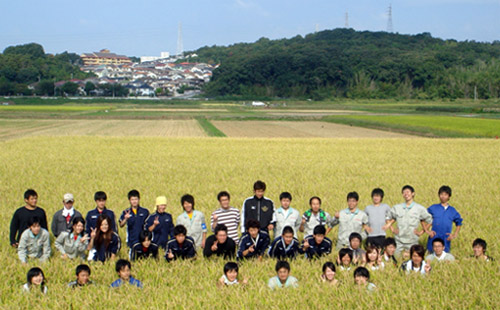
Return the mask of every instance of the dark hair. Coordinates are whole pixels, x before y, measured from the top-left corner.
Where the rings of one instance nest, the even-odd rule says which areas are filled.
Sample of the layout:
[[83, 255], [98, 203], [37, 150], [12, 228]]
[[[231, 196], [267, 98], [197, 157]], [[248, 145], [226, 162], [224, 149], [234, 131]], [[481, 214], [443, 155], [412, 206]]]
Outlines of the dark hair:
[[384, 191], [380, 188], [376, 188], [372, 190], [371, 196], [373, 199], [373, 196], [377, 195], [381, 196], [382, 199], [384, 196]]
[[116, 263], [115, 268], [116, 272], [118, 272], [125, 268], [127, 265], [131, 270], [131, 263], [127, 260], [123, 259], [119, 259]]
[[386, 237], [383, 244], [385, 249], [388, 245], [392, 245], [396, 247], [397, 245], [395, 239], [391, 237], [387, 237], [387, 239]]
[[183, 207], [184, 209], [184, 203], [187, 202], [191, 204], [192, 206], [192, 208], [194, 211], [195, 201], [193, 196], [189, 194], [186, 194], [181, 197], [181, 204]]
[[35, 224], [41, 225], [41, 220], [38, 216], [34, 216], [30, 218], [29, 218], [27, 222], [28, 226], [29, 227], [33, 226]]
[[94, 201], [101, 200], [107, 200], [107, 196], [105, 192], [101, 191], [99, 191], [94, 194]]
[[426, 252], [425, 248], [421, 245], [419, 244], [415, 244], [410, 247], [410, 258], [412, 257], [414, 253], [417, 253], [420, 257], [424, 258], [425, 256], [425, 252]]
[[403, 186], [401, 191], [403, 192], [404, 190], [408, 189], [413, 193], [415, 192], [414, 188], [410, 185], [407, 185]]
[[239, 268], [237, 263], [233, 262], [227, 262], [224, 266], [224, 274], [227, 274], [227, 272], [234, 270], [237, 272], [239, 271]]
[[452, 194], [452, 190], [449, 186], [445, 185], [444, 185], [439, 188], [438, 195], [439, 195], [444, 192], [445, 193], [447, 193], [451, 198]]
[[317, 235], [319, 234], [324, 235], [326, 234], [326, 230], [324, 226], [322, 225], [318, 225], [314, 227], [313, 231], [313, 235]]
[[43, 272], [41, 268], [37, 267], [34, 267], [30, 269], [29, 270], [27, 273], [27, 282], [30, 287], [32, 283], [32, 278], [41, 274], [43, 278], [43, 280], [40, 286], [41, 286], [41, 291], [44, 292], [45, 280], [46, 280]]
[[218, 233], [218, 232], [222, 231], [226, 232], [227, 235], [228, 230], [227, 226], [224, 224], [217, 224], [214, 230], [214, 234], [217, 235]]
[[[83, 223], [82, 224], [85, 228], [85, 221], [82, 216], [78, 216], [74, 218], [73, 218], [72, 222], [72, 226], [73, 226], [79, 223]], [[85, 231], [85, 229], [79, 234], [82, 235], [83, 235]]]
[[282, 231], [282, 235], [289, 233], [291, 233], [293, 236], [294, 232], [294, 231], [292, 227], [290, 226], [285, 226]]
[[259, 180], [255, 182], [253, 186], [255, 192], [257, 190], [261, 190], [265, 191], [266, 189], [266, 184], [262, 181]]
[[438, 242], [442, 244], [444, 247], [445, 243], [444, 240], [440, 238], [436, 238], [432, 241], [432, 245], [434, 245], [434, 243]]
[[260, 227], [260, 222], [254, 219], [249, 219], [246, 224], [247, 230], [250, 228], [256, 228], [260, 229], [261, 225]]
[[362, 237], [359, 233], [355, 232], [354, 232], [350, 234], [349, 238], [349, 242], [350, 242], [354, 239], [357, 238], [360, 242], [362, 241]]
[[487, 248], [487, 244], [486, 241], [480, 238], [478, 238], [474, 240], [472, 245], [473, 247], [477, 246], [481, 246], [485, 252]]
[[367, 268], [363, 267], [357, 267], [354, 272], [354, 278], [359, 277], [363, 277], [369, 280], [370, 276], [370, 274]]
[[221, 198], [224, 197], [228, 197], [228, 199], [230, 199], [230, 195], [229, 192], [225, 191], [220, 191], [222, 192], [219, 192], [217, 196], [217, 200], [220, 201]]
[[129, 191], [127, 196], [128, 196], [129, 201], [132, 197], [136, 197], [140, 199], [140, 195], [139, 191], [138, 191], [134, 189], [130, 191]]
[[339, 250], [339, 258], [341, 259], [346, 255], [347, 255], [351, 258], [350, 259], [352, 263], [353, 257], [353, 251], [351, 249], [347, 248], [343, 248]]
[[317, 196], [314, 196], [310, 198], [309, 201], [309, 205], [311, 205], [313, 200], [316, 199], [318, 200], [320, 205], [321, 205], [322, 201], [321, 203], [321, 198]]
[[289, 199], [291, 202], [292, 198], [292, 195], [288, 192], [282, 192], [279, 197], [280, 202], [283, 199]]
[[36, 191], [32, 189], [27, 189], [24, 194], [24, 199], [28, 200], [31, 196], [38, 197], [38, 195]]
[[366, 262], [369, 262], [368, 254], [372, 252], [372, 251], [376, 251], [377, 253], [377, 260], [375, 260], [375, 262], [378, 266], [378, 258], [380, 254], [379, 253], [379, 248], [374, 245], [369, 245], [366, 247], [366, 251], [365, 256]]
[[151, 242], [152, 240], [152, 232], [148, 230], [142, 230], [139, 235], [139, 242], [141, 243], [145, 241], [147, 237]]
[[[110, 217], [106, 214], [102, 214], [97, 218], [96, 229], [96, 236], [94, 240], [94, 244], [96, 249], [99, 249], [102, 244], [104, 244], [106, 248], [107, 247], [111, 241], [113, 232], [112, 227], [112, 221]], [[101, 232], [100, 228], [104, 220], [106, 220], [109, 226], [108, 231], [105, 233]]]
[[174, 236], [176, 236], [181, 234], [185, 236], [187, 235], [187, 230], [185, 226], [181, 225], [176, 225], [174, 228], [174, 232], [173, 230]]
[[76, 276], [78, 276], [82, 271], [86, 271], [90, 276], [91, 272], [91, 271], [89, 266], [85, 264], [81, 264], [76, 267]]
[[284, 268], [288, 270], [289, 272], [290, 270], [290, 265], [287, 261], [279, 260], [278, 260], [275, 267], [275, 271], [277, 272], [281, 269]]
[[355, 201], [359, 201], [359, 195], [358, 193], [354, 191], [355, 192], [349, 192], [347, 195], [347, 200], [352, 199], [350, 198], [357, 200]]
[[324, 273], [325, 273], [327, 268], [331, 269], [334, 272], [336, 272], [336, 268], [334, 263], [332, 262], [325, 262], [322, 267], [323, 274]]

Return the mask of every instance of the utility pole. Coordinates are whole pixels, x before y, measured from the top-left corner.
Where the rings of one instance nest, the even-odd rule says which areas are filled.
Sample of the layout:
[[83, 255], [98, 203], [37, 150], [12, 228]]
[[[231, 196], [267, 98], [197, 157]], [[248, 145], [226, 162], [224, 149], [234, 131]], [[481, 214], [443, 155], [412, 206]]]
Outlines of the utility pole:
[[391, 33], [393, 32], [393, 28], [392, 13], [392, 4], [390, 4], [388, 8], [388, 15], [387, 28], [387, 32]]
[[183, 47], [182, 30], [182, 24], [183, 23], [179, 22], [178, 29], [178, 33], [177, 50], [177, 56], [182, 56], [183, 52]]

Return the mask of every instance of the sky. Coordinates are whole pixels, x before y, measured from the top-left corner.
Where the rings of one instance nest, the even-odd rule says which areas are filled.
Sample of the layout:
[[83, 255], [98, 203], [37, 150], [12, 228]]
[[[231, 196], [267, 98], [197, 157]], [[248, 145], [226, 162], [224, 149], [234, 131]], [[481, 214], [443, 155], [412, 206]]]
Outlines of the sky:
[[131, 56], [158, 56], [163, 50], [175, 55], [177, 48], [179, 22], [182, 26], [183, 51], [190, 51], [204, 46], [227, 45], [243, 42], [253, 42], [263, 37], [271, 39], [291, 38], [297, 35], [306, 35], [315, 31], [345, 27], [345, 17], [347, 11], [349, 27], [361, 31], [387, 31], [388, 9], [392, 5], [392, 17], [393, 31], [402, 34], [416, 34], [429, 31], [433, 37], [463, 41], [468, 40], [491, 42], [500, 39], [500, 0], [352, 0], [348, 1], [320, 0], [195, 0], [186, 1], [156, 0], [87, 0], [83, 1], [61, 0], [1, 0], [0, 5], [0, 52], [9, 46], [35, 42], [41, 44], [47, 53], [73, 52], [78, 54], [96, 51], [106, 48], [116, 53]]

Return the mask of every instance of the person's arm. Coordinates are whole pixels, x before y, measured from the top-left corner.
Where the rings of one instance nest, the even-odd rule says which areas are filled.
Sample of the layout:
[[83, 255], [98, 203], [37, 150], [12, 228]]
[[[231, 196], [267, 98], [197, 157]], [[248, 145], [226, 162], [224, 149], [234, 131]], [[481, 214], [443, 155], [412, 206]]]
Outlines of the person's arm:
[[246, 231], [245, 230], [245, 206], [246, 200], [245, 200], [242, 207], [240, 215], [240, 222], [241, 232], [243, 235]]
[[24, 265], [27, 261], [27, 234], [22, 234], [20, 239], [18, 248], [17, 249], [19, 258]]
[[91, 228], [90, 239], [90, 240], [88, 244], [87, 249], [88, 250], [90, 251], [94, 246], [94, 242], [96, 235], [96, 230], [94, 227], [92, 230]]
[[301, 221], [299, 229], [300, 232], [304, 232], [305, 228], [305, 226], [307, 219], [304, 214], [301, 218]]
[[458, 237], [460, 231], [462, 226], [463, 220], [460, 214], [456, 211], [455, 210], [455, 215], [453, 221], [455, 224], [456, 228], [454, 233], [449, 234], [447, 240], [450, 241]]
[[55, 247], [61, 254], [61, 256], [65, 256], [66, 254], [65, 250], [64, 249], [64, 240], [66, 237], [66, 233], [64, 232], [62, 232], [56, 239], [54, 243]]
[[212, 238], [210, 237], [208, 237], [205, 242], [205, 246], [206, 245], [203, 249], [203, 253], [204, 257], [208, 258], [212, 256], [213, 252], [212, 248], [215, 244], [215, 247], [217, 247], [217, 243], [216, 241], [212, 241]]
[[16, 211], [13, 216], [11, 221], [10, 228], [10, 242], [11, 246], [16, 247], [18, 246], [18, 241], [16, 240], [16, 236], [18, 232], [19, 228], [19, 218], [18, 211]]
[[121, 246], [121, 240], [118, 234], [114, 233], [112, 236], [112, 242], [110, 242], [109, 247], [109, 249], [108, 249], [111, 254], [110, 258], [113, 260], [114, 258], [115, 260], [116, 255], [119, 251]]
[[173, 221], [170, 215], [170, 219], [171, 219], [169, 222], [167, 230], [169, 238], [169, 239], [173, 239], [174, 237], [174, 231], [173, 233], [174, 229]]
[[39, 232], [41, 233], [43, 232], [45, 233], [41, 236], [45, 239], [43, 239], [42, 250], [43, 252], [41, 258], [40, 256], [40, 261], [43, 262], [49, 259], [51, 253], [50, 240], [49, 234], [47, 230]]
[[40, 224], [43, 229], [48, 230], [47, 218], [46, 214], [44, 210], [38, 207], [41, 212], [41, 220], [40, 218], [41, 222]]
[[129, 210], [124, 210], [121, 215], [119, 219], [119, 223], [120, 227], [124, 227], [126, 224], [128, 220], [131, 216], [130, 212], [131, 212], [130, 208]]
[[273, 230], [275, 226], [276, 220], [274, 204], [271, 200], [271, 208], [273, 213], [272, 214], [271, 222], [270, 222], [267, 227], [269, 234]]
[[51, 230], [53, 234], [56, 238], [60, 235], [60, 233], [57, 229], [57, 216], [58, 212], [56, 212], [53, 217], [52, 220], [51, 226]]
[[114, 232], [117, 233], [118, 233], [118, 227], [116, 219], [114, 212], [110, 210], [112, 225], [111, 225]]
[[205, 247], [205, 243], [207, 235], [207, 229], [206, 222], [204, 214], [200, 212], [201, 216], [201, 221], [202, 235], [202, 239], [201, 248], [204, 249]]
[[213, 232], [216, 226], [218, 221], [217, 216], [215, 213], [216, 212], [212, 212], [211, 216], [210, 217], [210, 223], [211, 231]]

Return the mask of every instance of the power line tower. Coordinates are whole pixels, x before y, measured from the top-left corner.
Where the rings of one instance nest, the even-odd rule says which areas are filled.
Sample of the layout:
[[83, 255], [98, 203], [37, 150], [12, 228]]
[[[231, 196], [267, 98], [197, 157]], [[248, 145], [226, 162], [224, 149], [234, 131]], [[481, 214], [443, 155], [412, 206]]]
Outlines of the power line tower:
[[179, 22], [178, 28], [178, 32], [177, 49], [177, 56], [182, 56], [183, 52], [183, 47], [182, 30], [182, 24], [183, 23]]
[[387, 28], [387, 32], [392, 33], [393, 31], [392, 11], [392, 4], [390, 4], [388, 8], [387, 14], [388, 14]]
[[349, 20], [348, 11], [346, 11], [345, 14], [345, 28], [349, 28]]

